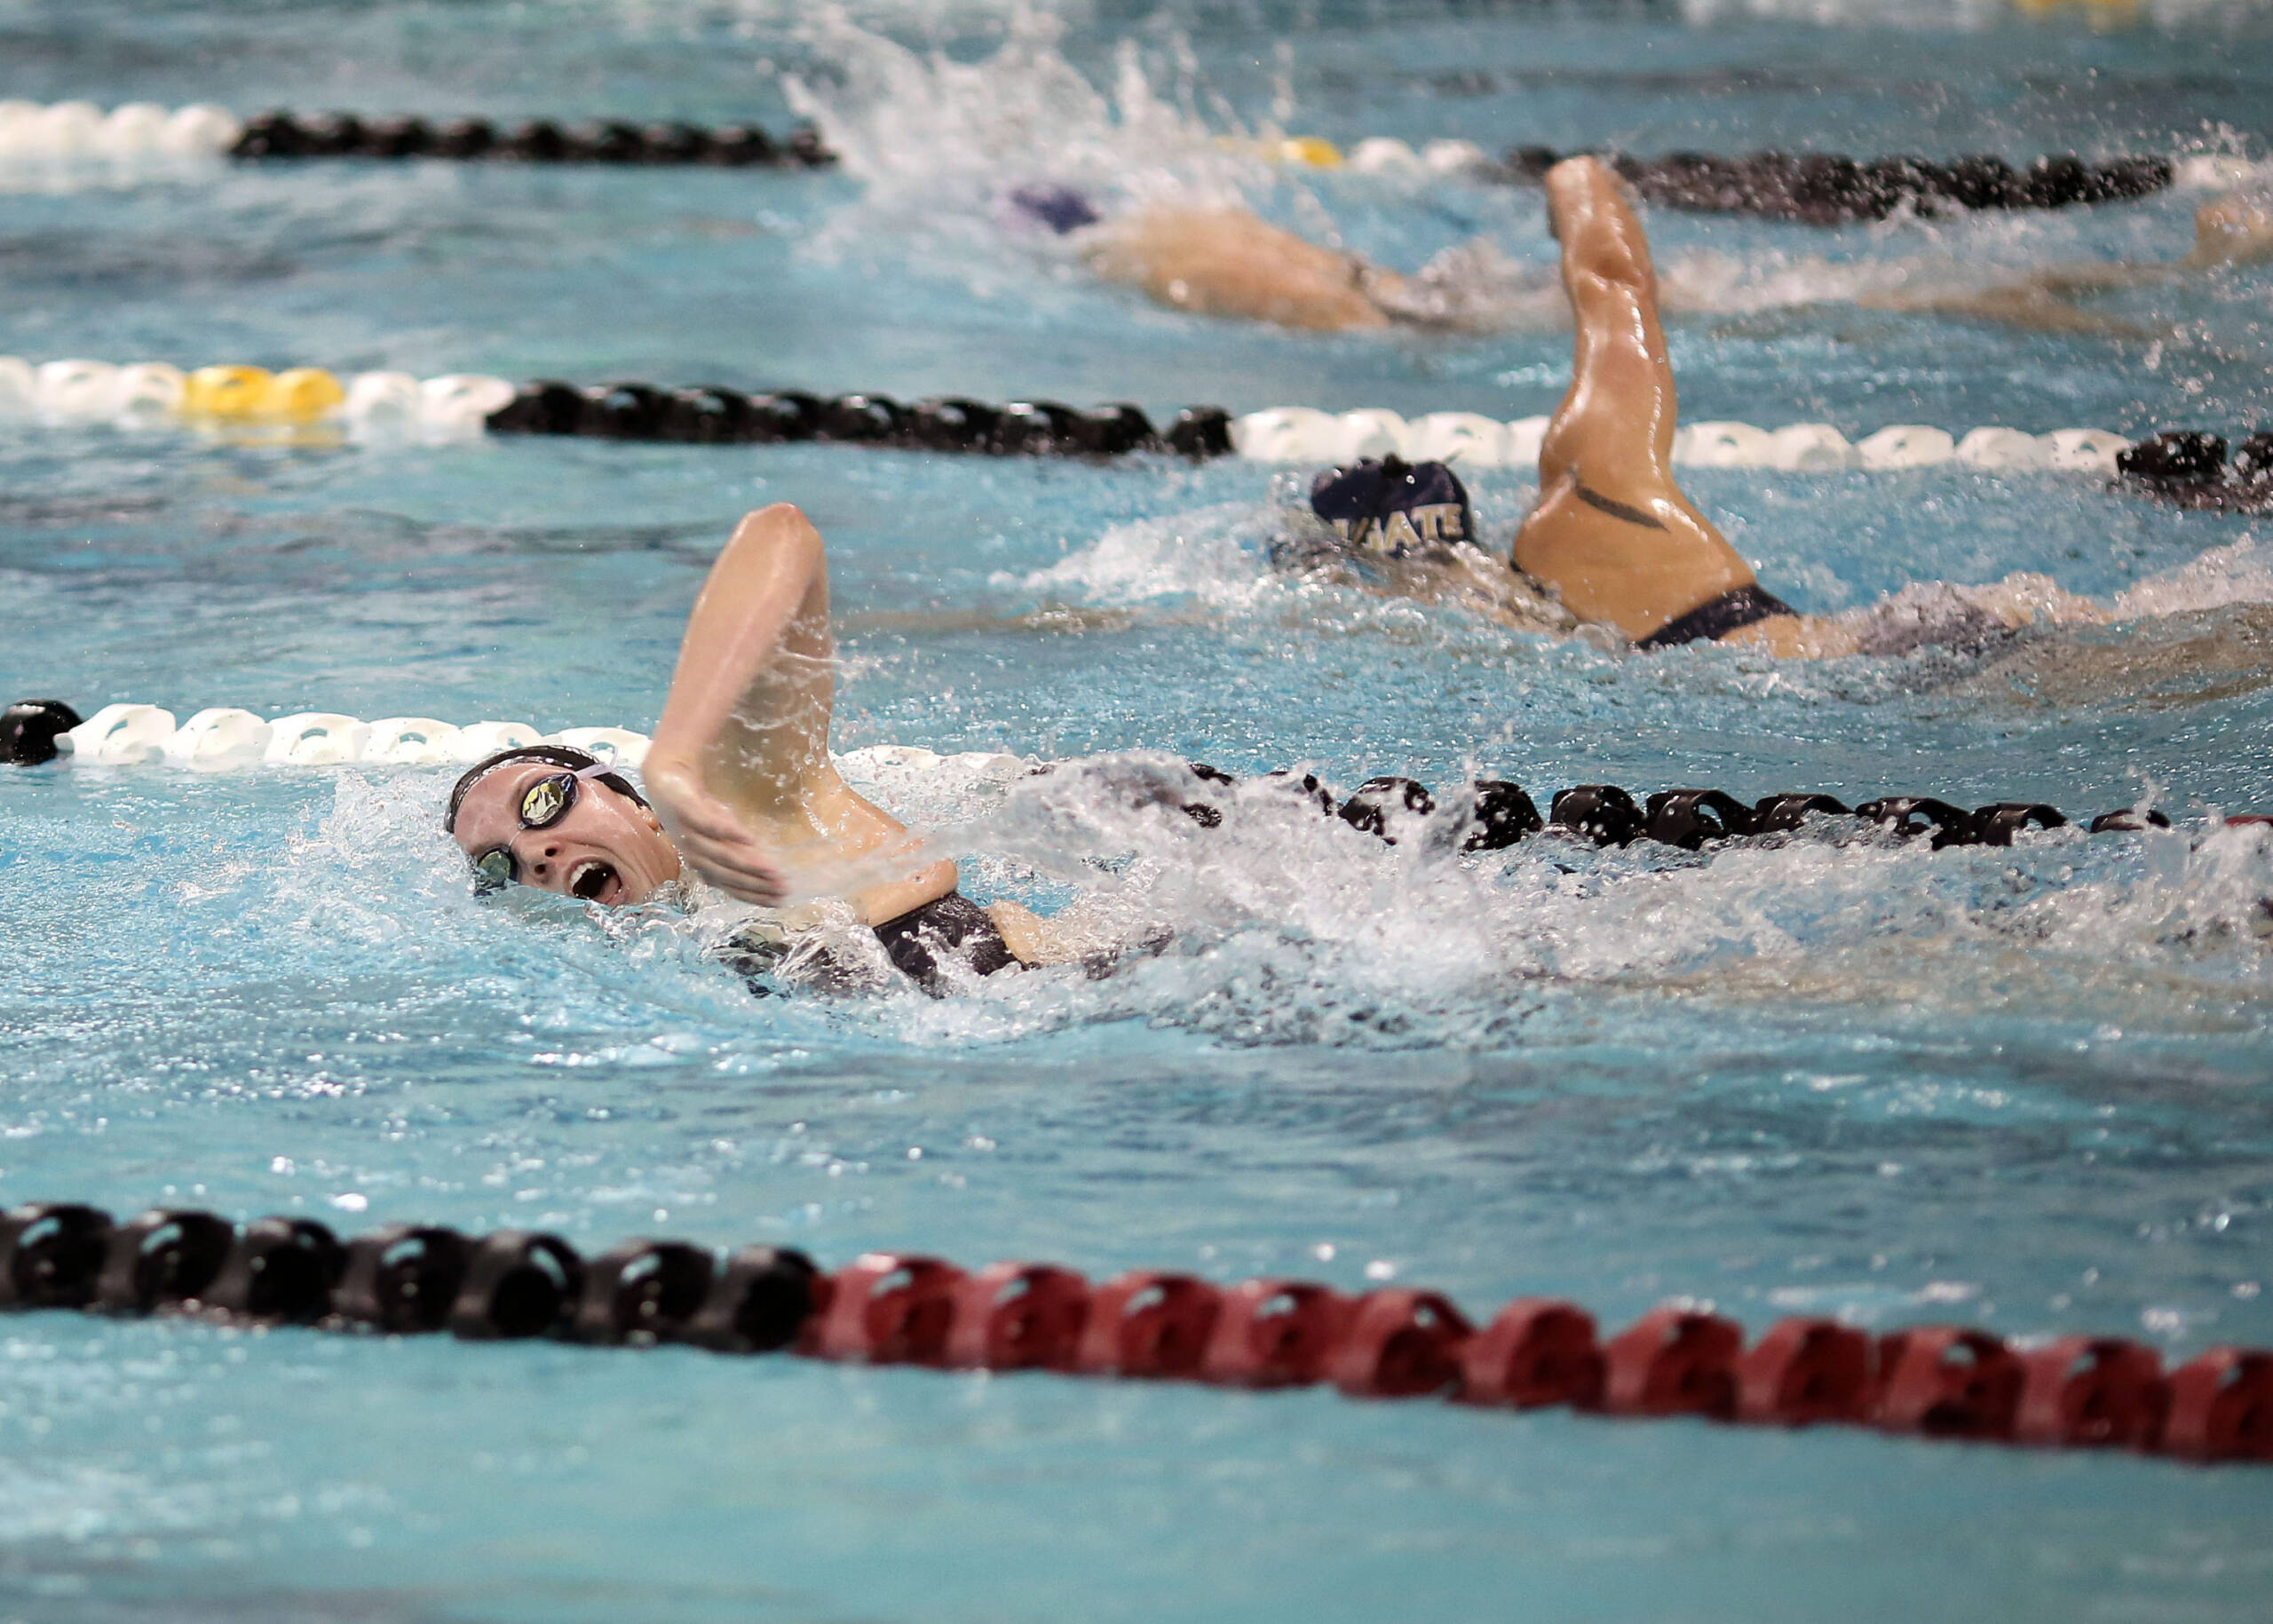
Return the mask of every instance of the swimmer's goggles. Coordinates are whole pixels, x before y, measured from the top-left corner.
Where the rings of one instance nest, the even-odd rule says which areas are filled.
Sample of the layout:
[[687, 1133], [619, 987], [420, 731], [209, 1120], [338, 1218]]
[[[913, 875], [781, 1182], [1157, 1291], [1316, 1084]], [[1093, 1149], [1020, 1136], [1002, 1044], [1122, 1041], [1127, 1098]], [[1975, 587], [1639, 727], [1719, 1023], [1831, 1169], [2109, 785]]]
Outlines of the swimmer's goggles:
[[[532, 831], [548, 829], [560, 823], [576, 805], [583, 782], [610, 774], [615, 770], [605, 762], [595, 762], [591, 765], [547, 775], [530, 783], [521, 796], [518, 816], [521, 829]], [[473, 858], [477, 893], [487, 895], [520, 881], [518, 858], [507, 845], [495, 846]]]

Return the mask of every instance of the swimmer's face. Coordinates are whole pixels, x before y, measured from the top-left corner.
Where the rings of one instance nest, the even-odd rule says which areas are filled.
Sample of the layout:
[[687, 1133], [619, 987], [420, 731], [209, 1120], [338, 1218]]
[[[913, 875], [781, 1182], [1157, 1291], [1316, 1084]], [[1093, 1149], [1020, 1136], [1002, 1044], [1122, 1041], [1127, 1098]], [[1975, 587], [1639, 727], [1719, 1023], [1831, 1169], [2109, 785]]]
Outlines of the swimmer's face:
[[637, 904], [680, 875], [680, 857], [650, 810], [598, 781], [584, 780], [568, 813], [545, 828], [523, 828], [519, 813], [527, 789], [540, 780], [562, 773], [560, 765], [542, 761], [511, 762], [476, 780], [461, 807], [453, 837], [471, 860], [501, 848], [512, 854], [519, 883], [609, 906]]

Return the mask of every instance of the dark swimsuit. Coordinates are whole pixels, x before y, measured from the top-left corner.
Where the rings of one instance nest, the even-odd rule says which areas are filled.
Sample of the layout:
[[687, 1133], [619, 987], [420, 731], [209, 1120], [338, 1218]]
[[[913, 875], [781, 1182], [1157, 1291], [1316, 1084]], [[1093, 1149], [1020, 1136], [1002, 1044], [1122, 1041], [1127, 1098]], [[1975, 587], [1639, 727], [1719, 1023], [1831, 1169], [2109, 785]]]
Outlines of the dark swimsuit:
[[952, 891], [874, 929], [892, 963], [927, 992], [939, 996], [943, 992], [939, 959], [952, 955], [981, 978], [1018, 963], [991, 915], [957, 891]]
[[[981, 978], [1019, 964], [990, 915], [957, 891], [952, 891], [873, 929], [893, 966], [931, 996], [944, 996], [947, 989], [941, 961], [953, 960]], [[775, 990], [764, 981], [790, 953], [790, 944], [752, 931], [730, 938], [717, 955], [762, 995]], [[852, 965], [824, 948], [799, 964], [800, 978], [830, 991], [851, 991], [873, 983], [873, 971]]]
[[1636, 648], [1645, 651], [1661, 650], [1699, 639], [1716, 639], [1742, 628], [1772, 617], [1797, 614], [1789, 605], [1754, 584], [1747, 584], [1719, 596], [1670, 622], [1648, 637], [1635, 642]]

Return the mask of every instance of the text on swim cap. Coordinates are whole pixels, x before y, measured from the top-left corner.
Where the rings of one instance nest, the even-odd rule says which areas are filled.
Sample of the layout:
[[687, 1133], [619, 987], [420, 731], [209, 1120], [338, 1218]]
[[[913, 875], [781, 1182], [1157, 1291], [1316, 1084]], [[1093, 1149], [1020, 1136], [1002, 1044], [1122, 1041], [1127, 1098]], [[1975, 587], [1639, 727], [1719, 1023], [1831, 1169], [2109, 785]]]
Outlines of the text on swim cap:
[[1449, 543], [1470, 541], [1464, 521], [1462, 504], [1456, 502], [1419, 504], [1379, 517], [1339, 518], [1329, 521], [1334, 529], [1348, 541], [1369, 550], [1396, 555], [1427, 543]]

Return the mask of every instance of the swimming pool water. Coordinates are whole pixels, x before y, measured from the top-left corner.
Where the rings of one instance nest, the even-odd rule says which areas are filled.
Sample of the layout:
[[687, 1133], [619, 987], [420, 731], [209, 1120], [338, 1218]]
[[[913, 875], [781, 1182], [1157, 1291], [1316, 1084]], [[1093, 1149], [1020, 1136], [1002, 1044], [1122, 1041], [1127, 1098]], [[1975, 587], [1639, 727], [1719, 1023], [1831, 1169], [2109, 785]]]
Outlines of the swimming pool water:
[[[1244, 774], [1303, 761], [1344, 789], [1372, 772], [1575, 782], [2047, 800], [2074, 813], [2157, 798], [2179, 832], [1931, 853], [1866, 841], [1451, 859], [1255, 807], [1211, 839], [1064, 780], [899, 773], [878, 789], [944, 828], [972, 892], [1055, 903], [1080, 885], [1175, 931], [1169, 950], [1099, 983], [1049, 971], [932, 1000], [750, 999], [681, 923], [474, 905], [434, 821], [447, 772], [39, 769], [0, 775], [0, 1194], [383, 1222], [547, 1226], [593, 1249], [630, 1233], [1003, 1258], [1436, 1285], [1479, 1311], [1520, 1293], [1572, 1295], [1614, 1324], [1670, 1295], [1709, 1301], [1754, 1327], [1791, 1311], [2137, 1335], [2173, 1352], [2272, 1340], [2273, 983], [2259, 932], [2273, 848], [2208, 813], [2273, 805], [2273, 573], [2250, 520], [2160, 510], [2068, 476], [1694, 474], [1689, 486], [1775, 589], [1810, 610], [1855, 607], [1910, 583], [2040, 572], [2125, 617], [1963, 652], [1793, 667], [1709, 647], [1643, 660], [1268, 572], [1261, 551], [1289, 480], [1257, 465], [1011, 463], [822, 448], [257, 443], [0, 422], [0, 695], [653, 726], [687, 604], [740, 512], [792, 499], [828, 535], [843, 660], [838, 742], [1057, 757], [1167, 750]], [[1085, 6], [1007, 28], [990, 9], [586, 4], [0, 8], [0, 94], [452, 113], [784, 118], [817, 105], [849, 159], [829, 176], [328, 164], [143, 178], [0, 177], [0, 353], [1096, 399], [1540, 413], [1560, 392], [1569, 339], [1549, 322], [1488, 339], [1311, 337], [1188, 321], [1095, 286], [990, 212], [1011, 180], [1222, 191], [1404, 268], [1476, 234], [1541, 272], [1552, 262], [1533, 192], [1276, 174], [1212, 145], [1235, 125], [1573, 147], [2119, 153], [2263, 133], [2273, 103], [2261, 11], [2201, 11], [2095, 34], [2079, 13], [1422, 5]], [[2265, 1475], [1818, 1434], [765, 1361], [31, 1317], [0, 1322], [0, 1618], [342, 1620], [1746, 1619], [2250, 1620], [2263, 1612]], [[1897, 264], [1932, 277], [2185, 250], [2194, 194], [2129, 206], [1837, 231], [1654, 215], [1691, 417], [2247, 431], [2269, 408], [2263, 269], [2107, 301], [2162, 340], [2023, 335], [1837, 303]], [[1532, 492], [1525, 470], [1471, 479], [1486, 533], [1503, 543]], [[1131, 132], [1109, 94], [1126, 73], [1164, 120]]]

